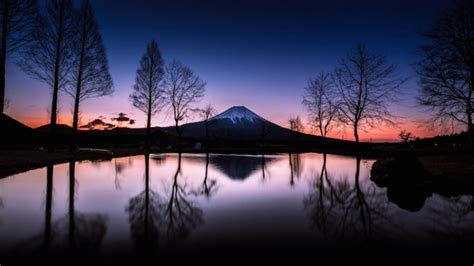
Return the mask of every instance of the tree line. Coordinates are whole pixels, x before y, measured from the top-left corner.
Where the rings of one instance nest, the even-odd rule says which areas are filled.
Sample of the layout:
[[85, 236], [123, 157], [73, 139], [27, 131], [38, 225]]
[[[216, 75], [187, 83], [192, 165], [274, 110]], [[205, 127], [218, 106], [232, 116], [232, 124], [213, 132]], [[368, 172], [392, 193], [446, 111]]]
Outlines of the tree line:
[[[302, 102], [309, 113], [309, 124], [320, 136], [325, 137], [335, 128], [348, 128], [352, 130], [355, 142], [360, 142], [360, 130], [369, 130], [382, 125], [393, 125], [397, 124], [397, 118], [389, 109], [389, 105], [397, 102], [403, 92], [402, 86], [408, 79], [398, 74], [396, 65], [390, 63], [385, 55], [375, 53], [360, 43], [348, 56], [340, 60], [332, 71], [328, 72], [322, 71], [317, 75], [309, 79], [305, 88]], [[415, 68], [420, 86], [417, 99], [418, 104], [428, 110], [432, 114], [431, 125], [445, 128], [449, 126], [464, 126], [469, 137], [469, 147], [473, 148], [474, 134], [473, 119], [474, 101], [474, 0], [462, 0], [456, 2], [442, 13], [433, 24], [430, 30], [422, 35], [424, 42], [418, 49], [420, 58], [415, 64]], [[405, 142], [408, 132], [403, 132], [399, 133]], [[407, 138], [412, 138], [411, 133]]]
[[[5, 88], [6, 58], [16, 52], [20, 55], [17, 63], [23, 71], [33, 78], [48, 85], [52, 92], [50, 112], [50, 132], [48, 150], [55, 151], [54, 141], [56, 129], [59, 92], [64, 92], [73, 99], [73, 114], [71, 152], [77, 149], [77, 136], [81, 103], [86, 99], [111, 95], [113, 91], [113, 82], [110, 73], [106, 51], [90, 0], [83, 0], [80, 7], [76, 8], [71, 0], [47, 0], [44, 10], [40, 10], [37, 0], [0, 0], [0, 13], [2, 17], [0, 57], [0, 99], [1, 113], [4, 113], [5, 100]], [[197, 76], [189, 67], [174, 59], [165, 66], [156, 41], [152, 40], [148, 45], [145, 53], [141, 59], [130, 97], [132, 105], [147, 115], [146, 147], [150, 147], [151, 118], [165, 106], [171, 110], [179, 138], [181, 139], [179, 124], [194, 108], [194, 104], [204, 96], [206, 83]]]

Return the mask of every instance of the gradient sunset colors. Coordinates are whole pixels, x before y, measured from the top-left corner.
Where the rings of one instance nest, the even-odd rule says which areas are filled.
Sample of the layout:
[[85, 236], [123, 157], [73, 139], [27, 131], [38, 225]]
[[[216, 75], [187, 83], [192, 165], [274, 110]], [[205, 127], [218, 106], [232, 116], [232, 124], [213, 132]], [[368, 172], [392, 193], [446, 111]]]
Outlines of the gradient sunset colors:
[[[301, 101], [304, 88], [308, 79], [322, 70], [331, 71], [339, 59], [345, 56], [359, 43], [364, 43], [370, 50], [387, 55], [389, 61], [398, 65], [400, 74], [410, 78], [403, 88], [400, 102], [392, 104], [391, 108], [403, 123], [397, 128], [380, 127], [361, 134], [363, 140], [398, 140], [398, 132], [403, 129], [411, 131], [417, 136], [431, 136], [446, 132], [439, 132], [420, 127], [420, 122], [430, 116], [416, 104], [418, 84], [413, 65], [417, 59], [416, 47], [422, 43], [419, 33], [427, 30], [438, 14], [450, 2], [445, 0], [399, 1], [291, 1], [251, 0], [233, 1], [229, 0], [199, 1], [186, 0], [166, 1], [123, 1], [99, 0], [92, 1], [108, 53], [109, 61], [115, 92], [112, 96], [89, 100], [82, 103], [81, 125], [101, 116], [105, 117], [107, 123], [121, 112], [136, 120], [134, 127], [144, 127], [146, 117], [139, 111], [133, 108], [128, 98], [133, 84], [139, 60], [150, 40], [156, 39], [166, 62], [175, 58], [190, 66], [207, 84], [207, 92], [200, 105], [213, 104], [219, 112], [236, 105], [243, 105], [265, 118], [286, 127], [288, 118], [297, 115], [306, 120], [307, 115]], [[10, 102], [7, 114], [33, 128], [47, 123], [51, 91], [46, 85], [30, 78], [15, 65], [16, 58], [9, 58], [7, 74], [7, 97]], [[64, 93], [60, 93], [59, 124], [72, 124], [72, 100]], [[153, 126], [172, 126], [172, 118], [164, 111], [153, 119]], [[338, 138], [352, 139], [352, 132], [337, 132], [329, 135]], [[196, 117], [183, 122], [190, 122], [200, 118]]]

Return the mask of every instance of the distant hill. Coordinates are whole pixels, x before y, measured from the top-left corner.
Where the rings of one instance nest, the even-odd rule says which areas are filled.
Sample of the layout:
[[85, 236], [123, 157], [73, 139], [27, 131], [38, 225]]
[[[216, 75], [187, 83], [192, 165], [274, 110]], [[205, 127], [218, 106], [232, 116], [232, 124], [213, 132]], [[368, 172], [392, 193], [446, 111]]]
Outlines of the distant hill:
[[5, 114], [0, 114], [0, 128], [2, 132], [2, 136], [0, 139], [0, 146], [5, 147], [11, 147], [26, 146], [31, 144], [37, 141], [37, 132], [33, 129], [27, 126]]
[[[68, 125], [62, 124], [57, 124], [56, 127], [56, 133], [59, 134], [70, 134], [72, 131], [72, 127]], [[50, 131], [50, 124], [47, 124], [36, 128], [37, 131], [43, 133], [49, 133]]]

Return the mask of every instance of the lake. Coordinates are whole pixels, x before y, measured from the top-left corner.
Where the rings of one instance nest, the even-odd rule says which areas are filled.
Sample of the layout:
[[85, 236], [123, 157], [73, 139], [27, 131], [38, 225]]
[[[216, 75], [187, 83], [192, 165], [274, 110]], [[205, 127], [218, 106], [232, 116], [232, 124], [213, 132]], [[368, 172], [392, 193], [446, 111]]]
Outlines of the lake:
[[310, 250], [315, 247], [329, 250], [341, 246], [378, 246], [417, 249], [445, 248], [465, 255], [472, 250], [474, 235], [474, 201], [472, 195], [456, 195], [444, 196], [418, 188], [387, 191], [387, 187], [380, 187], [370, 179], [370, 171], [374, 161], [343, 156], [306, 153], [300, 154], [254, 155], [188, 154], [154, 154], [126, 157], [103, 161], [86, 161], [54, 165], [14, 175], [0, 180], [0, 255], [9, 256], [76, 251], [97, 255], [133, 254], [146, 252], [152, 254], [171, 252], [203, 250], [229, 251], [239, 249], [253, 251], [260, 249]]

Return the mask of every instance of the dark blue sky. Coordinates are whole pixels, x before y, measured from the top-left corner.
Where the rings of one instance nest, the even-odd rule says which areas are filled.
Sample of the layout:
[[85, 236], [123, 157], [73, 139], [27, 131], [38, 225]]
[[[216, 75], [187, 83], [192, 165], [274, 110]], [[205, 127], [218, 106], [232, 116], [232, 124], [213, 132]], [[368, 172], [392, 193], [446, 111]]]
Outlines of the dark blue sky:
[[[93, 100], [84, 103], [84, 122], [99, 115], [110, 116], [114, 113], [123, 112], [130, 113], [138, 121], [137, 125], [142, 126], [145, 116], [133, 109], [128, 100], [138, 62], [148, 42], [153, 38], [159, 43], [163, 57], [168, 61], [175, 58], [188, 65], [208, 83], [207, 95], [202, 103], [213, 103], [220, 112], [233, 105], [244, 105], [270, 120], [283, 124], [290, 114], [305, 116], [304, 109], [301, 105], [301, 95], [307, 79], [321, 70], [332, 70], [338, 59], [348, 54], [357, 43], [365, 43], [371, 50], [386, 54], [390, 60], [399, 66], [401, 73], [412, 77], [405, 89], [404, 101], [395, 107], [396, 114], [419, 119], [420, 111], [411, 99], [416, 92], [416, 78], [411, 67], [416, 58], [416, 49], [421, 40], [418, 33], [427, 30], [440, 11], [451, 2], [446, 0], [396, 1], [284, 1], [256, 0], [233, 1], [229, 0], [199, 1], [184, 0], [164, 1], [137, 0], [133, 1], [92, 0], [100, 26], [109, 57], [111, 73], [114, 80], [116, 93], [111, 97]], [[6, 93], [13, 103], [9, 112], [21, 119], [28, 121], [43, 117], [45, 122], [50, 95], [44, 85], [28, 78], [14, 67], [9, 70], [8, 83], [12, 89]], [[63, 121], [67, 122], [70, 118], [70, 101], [64, 93], [61, 98]], [[167, 125], [171, 122], [165, 115], [154, 119], [154, 125]], [[21, 110], [16, 106], [23, 106], [29, 106]], [[36, 101], [30, 101], [33, 94]]]

